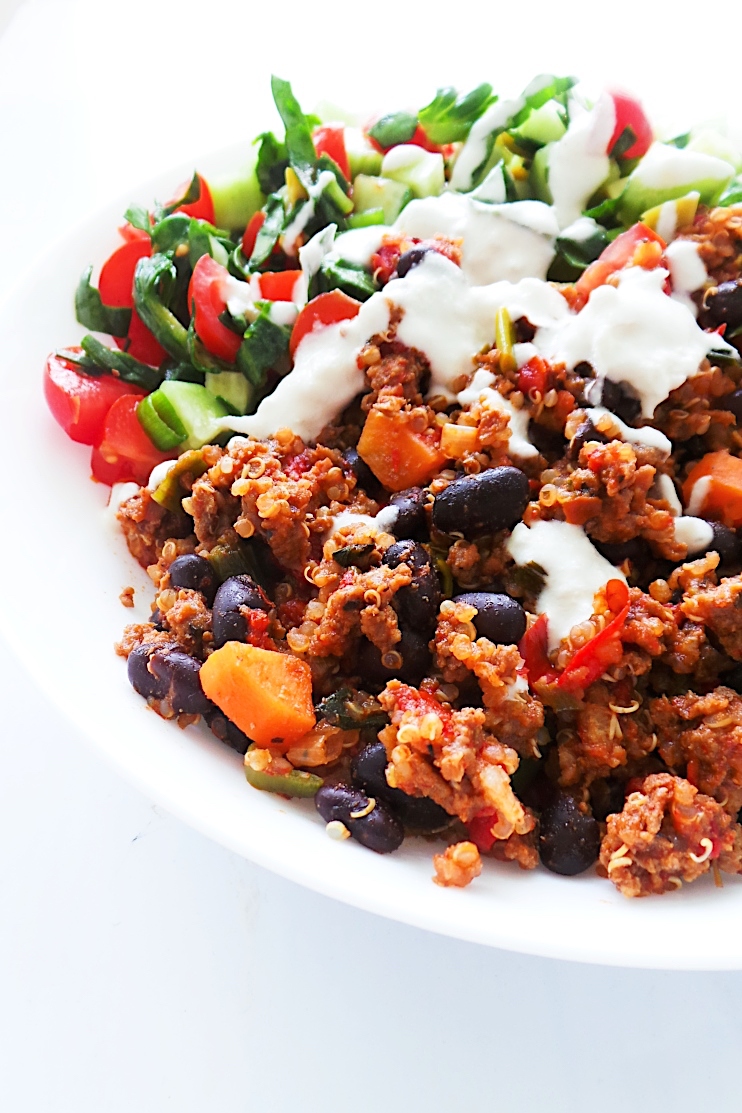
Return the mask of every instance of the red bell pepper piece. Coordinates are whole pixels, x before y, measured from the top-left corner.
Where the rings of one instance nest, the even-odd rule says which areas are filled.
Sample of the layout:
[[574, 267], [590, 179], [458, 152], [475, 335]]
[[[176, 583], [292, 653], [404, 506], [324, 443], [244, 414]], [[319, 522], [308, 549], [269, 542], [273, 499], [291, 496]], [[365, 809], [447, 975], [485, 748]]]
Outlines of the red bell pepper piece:
[[612, 610], [620, 606], [613, 619], [594, 637], [573, 656], [556, 682], [559, 688], [566, 691], [584, 690], [601, 676], [610, 665], [617, 663], [623, 651], [621, 636], [629, 610], [629, 592], [623, 581], [616, 579], [609, 581], [606, 590], [606, 599]]
[[497, 812], [485, 812], [473, 817], [466, 825], [470, 838], [481, 852], [489, 852], [496, 839], [491, 829], [498, 818]]
[[546, 614], [541, 614], [525, 633], [518, 646], [519, 652], [524, 661], [529, 682], [532, 686], [536, 681], [544, 680], [548, 683], [552, 683], [557, 679], [558, 673], [551, 663], [548, 656], [548, 622]]
[[325, 154], [335, 162], [348, 182], [351, 182], [351, 170], [345, 144], [344, 131], [344, 126], [340, 124], [332, 125], [332, 124], [320, 126], [313, 131], [312, 138], [317, 156]]

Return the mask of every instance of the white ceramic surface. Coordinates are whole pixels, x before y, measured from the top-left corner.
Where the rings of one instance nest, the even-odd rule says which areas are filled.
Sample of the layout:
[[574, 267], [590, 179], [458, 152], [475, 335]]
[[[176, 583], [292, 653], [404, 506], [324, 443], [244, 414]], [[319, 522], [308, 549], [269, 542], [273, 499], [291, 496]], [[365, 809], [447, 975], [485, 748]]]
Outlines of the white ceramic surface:
[[[61, 241], [27, 273], [0, 311], [6, 461], [14, 461], [13, 484], [5, 483], [2, 496], [6, 534], [0, 554], [3, 583], [14, 587], [4, 600], [0, 621], [11, 645], [58, 708], [123, 775], [172, 812], [216, 840], [271, 870], [333, 897], [386, 916], [452, 936], [527, 953], [606, 964], [693, 969], [742, 969], [742, 881], [729, 877], [718, 891], [709, 878], [662, 899], [628, 902], [611, 885], [591, 876], [565, 880], [540, 870], [530, 873], [488, 861], [481, 877], [465, 891], [440, 889], [431, 882], [431, 846], [421, 840], [408, 840], [400, 852], [390, 857], [375, 856], [351, 841], [337, 843], [328, 838], [312, 806], [252, 791], [244, 782], [240, 759], [199, 728], [183, 731], [151, 714], [127, 684], [124, 663], [112, 650], [122, 628], [135, 614], [148, 615], [151, 590], [147, 576], [134, 564], [105, 512], [108, 489], [88, 480], [88, 447], [72, 445], [47, 414], [41, 391], [41, 372], [47, 351], [74, 342], [82, 333], [73, 316], [72, 294], [81, 270], [91, 261], [100, 263], [117, 243], [115, 230], [129, 201], [166, 197], [193, 167], [187, 166], [164, 175], [106, 208]], [[236, 150], [198, 164], [207, 175], [233, 164]], [[127, 584], [136, 587], [137, 611], [123, 609], [118, 595]]]

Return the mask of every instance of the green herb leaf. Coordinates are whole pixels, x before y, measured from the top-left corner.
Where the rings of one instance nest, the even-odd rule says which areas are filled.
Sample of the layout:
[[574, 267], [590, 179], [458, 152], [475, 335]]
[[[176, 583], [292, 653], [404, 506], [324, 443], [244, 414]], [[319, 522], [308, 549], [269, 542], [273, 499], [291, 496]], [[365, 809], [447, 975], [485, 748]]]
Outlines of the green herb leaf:
[[621, 159], [625, 157], [626, 153], [634, 144], [637, 138], [636, 133], [628, 124], [621, 133], [609, 153], [614, 159]]
[[147, 209], [139, 205], [131, 205], [126, 211], [124, 215], [124, 219], [135, 228], [145, 232], [150, 236], [152, 229], [150, 215]]
[[341, 260], [330, 260], [324, 258], [310, 285], [309, 300], [320, 293], [327, 292], [334, 289], [338, 289], [359, 301], [366, 301], [378, 288], [377, 284], [369, 273], [364, 267]]
[[151, 256], [140, 259], [137, 264], [134, 277], [134, 301], [138, 314], [165, 350], [178, 362], [189, 362], [187, 330], [167, 306], [169, 296], [174, 292], [178, 277], [176, 269], [171, 259], [165, 254], [157, 253]]
[[261, 191], [266, 195], [277, 192], [284, 185], [285, 179], [285, 171], [289, 164], [288, 154], [286, 145], [280, 142], [272, 132], [263, 132], [256, 140], [260, 145], [256, 168], [256, 172]]
[[379, 730], [388, 724], [389, 718], [375, 698], [362, 691], [356, 691], [349, 687], [343, 687], [320, 702], [316, 709], [317, 717], [324, 719], [330, 724], [345, 730], [368, 728]]
[[418, 112], [418, 119], [429, 139], [436, 144], [445, 144], [464, 140], [468, 135], [472, 125], [482, 114], [492, 101], [492, 86], [484, 82], [466, 95], [459, 95], [456, 89], [451, 87], [439, 88], [432, 102]]
[[273, 194], [267, 199], [264, 209], [266, 216], [257, 236], [253, 251], [248, 262], [249, 271], [256, 270], [267, 261], [275, 246], [283, 229], [285, 218], [285, 211], [283, 199], [277, 194]]
[[286, 130], [285, 141], [289, 163], [306, 189], [312, 184], [317, 158], [311, 134], [310, 125], [292, 91], [290, 83], [274, 75], [270, 78], [273, 98]]
[[334, 551], [332, 555], [334, 560], [343, 568], [348, 568], [354, 565], [364, 571], [368, 570], [369, 565], [369, 559], [375, 548], [374, 542], [363, 544], [357, 544], [345, 546]]
[[269, 318], [270, 304], [265, 304], [257, 318], [248, 328], [236, 358], [236, 366], [259, 391], [265, 385], [268, 372], [273, 371], [280, 375], [285, 374], [289, 369], [289, 347], [290, 329], [275, 323]]
[[81, 342], [81, 347], [90, 361], [102, 371], [113, 374], [121, 380], [135, 384], [148, 391], [154, 390], [162, 381], [164, 376], [159, 370], [155, 369], [120, 350], [110, 348], [91, 335], [86, 335]]
[[91, 285], [90, 280], [93, 267], [89, 266], [82, 274], [75, 295], [75, 310], [77, 321], [86, 328], [118, 337], [126, 337], [131, 319], [131, 309], [125, 308], [110, 307], [103, 304], [98, 289]]
[[200, 198], [201, 194], [201, 184], [198, 174], [195, 170], [193, 176], [185, 192], [181, 197], [174, 200], [165, 206], [160, 206], [156, 215], [160, 219], [164, 216], [170, 215], [183, 205], [196, 203]]
[[368, 131], [368, 135], [374, 139], [385, 150], [397, 145], [409, 142], [415, 132], [418, 122], [418, 117], [404, 111], [383, 116]]

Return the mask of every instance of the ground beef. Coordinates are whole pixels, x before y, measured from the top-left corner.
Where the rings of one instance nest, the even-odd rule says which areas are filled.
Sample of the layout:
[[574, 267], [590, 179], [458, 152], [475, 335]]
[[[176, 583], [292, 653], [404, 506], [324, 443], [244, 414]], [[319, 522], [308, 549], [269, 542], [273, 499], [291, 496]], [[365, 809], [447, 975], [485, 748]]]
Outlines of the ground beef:
[[166, 541], [171, 538], [184, 538], [192, 532], [192, 521], [184, 514], [173, 514], [158, 504], [152, 497], [147, 488], [141, 488], [138, 492], [122, 504], [117, 511], [117, 518], [120, 524], [130, 552], [143, 568], [156, 563]]
[[734, 818], [742, 806], [742, 699], [729, 688], [719, 687], [702, 697], [691, 693], [671, 698], [663, 697], [651, 701], [650, 708], [659, 742], [659, 753], [670, 769], [684, 776], [702, 792], [714, 797]]
[[540, 757], [535, 737], [545, 721], [542, 702], [530, 693], [527, 682], [521, 672], [523, 662], [516, 645], [496, 645], [485, 638], [478, 638], [472, 620], [476, 612], [474, 607], [445, 600], [441, 608], [435, 636], [436, 666], [446, 682], [462, 685], [473, 675], [478, 681], [486, 714], [485, 728], [507, 746], [511, 746], [523, 757]]
[[728, 866], [734, 865], [735, 836], [730, 818], [712, 798], [701, 793], [685, 779], [660, 772], [647, 777], [637, 790], [630, 794], [621, 812], [608, 816], [606, 834], [602, 841], [600, 853], [600, 869], [625, 896], [634, 897], [671, 891], [707, 872], [720, 855]]
[[558, 738], [559, 781], [563, 786], [586, 791], [594, 780], [607, 777], [616, 770], [629, 764], [634, 770], [656, 748], [657, 740], [646, 714], [642, 714], [643, 702], [641, 693], [629, 677], [616, 683], [596, 682], [587, 690], [584, 701], [573, 715], [573, 725], [564, 727]]
[[719, 584], [686, 594], [681, 605], [682, 612], [696, 623], [701, 623], [709, 629], [718, 640], [726, 653], [735, 660], [742, 661], [742, 574], [722, 580]]
[[401, 564], [393, 569], [384, 565], [362, 572], [353, 567], [344, 570], [337, 565], [336, 584], [327, 584], [320, 592], [320, 602], [324, 604], [324, 611], [309, 647], [310, 654], [320, 657], [343, 657], [361, 633], [376, 645], [383, 655], [400, 640], [397, 615], [390, 603], [398, 591], [412, 583], [412, 574], [408, 565]]

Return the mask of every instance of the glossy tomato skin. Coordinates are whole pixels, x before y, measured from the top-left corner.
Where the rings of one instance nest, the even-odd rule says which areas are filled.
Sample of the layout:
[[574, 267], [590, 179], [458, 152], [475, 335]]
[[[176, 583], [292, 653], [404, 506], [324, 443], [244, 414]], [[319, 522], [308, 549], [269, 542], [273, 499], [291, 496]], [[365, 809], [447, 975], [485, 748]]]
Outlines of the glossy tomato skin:
[[102, 267], [98, 285], [101, 298], [105, 305], [132, 309], [132, 317], [126, 338], [114, 338], [118, 347], [125, 348], [130, 355], [152, 366], [159, 366], [167, 354], [148, 328], [144, 324], [134, 308], [133, 291], [134, 272], [140, 259], [151, 255], [151, 240], [143, 233], [138, 237], [128, 240], [112, 254]]
[[[200, 195], [198, 200], [187, 204], [178, 205], [175, 211], [183, 213], [197, 219], [201, 219], [213, 225], [215, 218], [215, 211], [212, 196], [208, 184], [201, 174], [197, 174], [200, 185]], [[190, 185], [190, 180], [180, 186], [170, 204], [185, 196]]]
[[101, 436], [93, 449], [91, 457], [91, 467], [94, 478], [109, 485], [118, 482], [133, 481], [145, 486], [153, 469], [158, 463], [177, 457], [177, 450], [163, 453], [156, 449], [142, 427], [136, 415], [136, 411], [142, 393], [127, 393], [119, 397], [110, 408], [104, 422]]
[[627, 127], [630, 127], [635, 137], [635, 141], [622, 155], [622, 159], [634, 159], [642, 157], [648, 150], [653, 140], [653, 134], [651, 125], [640, 102], [634, 98], [625, 94], [613, 91], [610, 95], [614, 102], [616, 121], [608, 149], [609, 155]]
[[318, 295], [301, 310], [293, 328], [290, 341], [290, 352], [292, 359], [302, 338], [317, 328], [355, 317], [361, 308], [361, 303], [337, 289]]
[[318, 156], [325, 154], [334, 160], [347, 181], [351, 182], [351, 171], [345, 144], [343, 125], [322, 125], [314, 130], [312, 137], [316, 152]]
[[242, 251], [247, 260], [249, 259], [254, 249], [258, 234], [265, 220], [265, 211], [259, 210], [253, 214], [248, 223], [242, 238], [241, 245]]
[[194, 315], [194, 325], [196, 333], [208, 351], [219, 358], [229, 362], [234, 362], [241, 343], [241, 338], [219, 321], [219, 316], [226, 307], [226, 298], [223, 293], [224, 283], [229, 278], [228, 270], [208, 255], [204, 255], [198, 261], [194, 269], [189, 289], [188, 300]]
[[[56, 421], [73, 441], [90, 445], [96, 443], [102, 435], [105, 419], [113, 403], [123, 395], [134, 395], [139, 399], [144, 393], [131, 385], [109, 375], [94, 377], [84, 374], [72, 362], [52, 352], [47, 359], [44, 372], [44, 392], [47, 403]], [[70, 350], [81, 352], [78, 348]]]
[[260, 291], [263, 298], [270, 301], [292, 301], [294, 288], [303, 272], [299, 270], [289, 270], [291, 271], [265, 272], [260, 275]]

